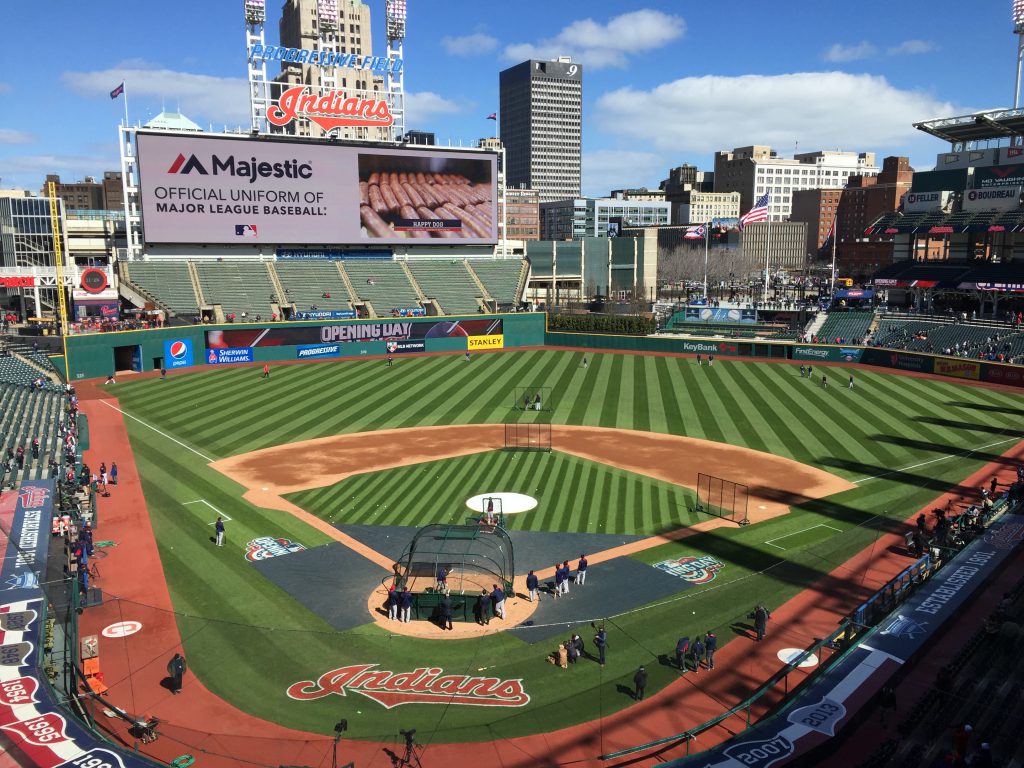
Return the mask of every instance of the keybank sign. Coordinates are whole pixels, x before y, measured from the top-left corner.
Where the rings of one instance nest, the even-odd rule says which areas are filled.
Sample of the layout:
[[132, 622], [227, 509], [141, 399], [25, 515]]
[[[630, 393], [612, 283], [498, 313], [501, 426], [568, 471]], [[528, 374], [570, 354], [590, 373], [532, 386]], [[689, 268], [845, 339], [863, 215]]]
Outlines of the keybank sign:
[[401, 73], [403, 66], [403, 60], [398, 58], [391, 59], [387, 57], [369, 56], [332, 51], [301, 49], [269, 45], [254, 44], [249, 50], [249, 61], [273, 61], [303, 64], [328, 68], [340, 67], [370, 70], [376, 74], [385, 74], [389, 71], [395, 74]]

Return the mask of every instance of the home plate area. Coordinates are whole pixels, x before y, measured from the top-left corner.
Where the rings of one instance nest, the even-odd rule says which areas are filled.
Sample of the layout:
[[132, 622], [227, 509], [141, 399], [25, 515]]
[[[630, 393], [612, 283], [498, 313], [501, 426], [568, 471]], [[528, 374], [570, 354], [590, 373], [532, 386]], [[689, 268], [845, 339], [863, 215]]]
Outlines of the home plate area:
[[[570, 584], [570, 594], [555, 598], [553, 577], [542, 580], [539, 605], [529, 621], [509, 629], [528, 643], [546, 641], [567, 631], [575, 625], [622, 613], [690, 589], [693, 585], [687, 580], [629, 557], [618, 558], [590, 566], [585, 586]], [[303, 605], [341, 632], [372, 622], [366, 608], [367, 596], [391, 573], [337, 542], [254, 563], [254, 567]], [[568, 559], [575, 574], [575, 563], [581, 553], [595, 553], [645, 538], [641, 536], [604, 534], [509, 531], [516, 556], [516, 573], [521, 576], [531, 570], [542, 571]], [[340, 530], [390, 559], [397, 560], [418, 529], [414, 527], [359, 525], [339, 525]]]

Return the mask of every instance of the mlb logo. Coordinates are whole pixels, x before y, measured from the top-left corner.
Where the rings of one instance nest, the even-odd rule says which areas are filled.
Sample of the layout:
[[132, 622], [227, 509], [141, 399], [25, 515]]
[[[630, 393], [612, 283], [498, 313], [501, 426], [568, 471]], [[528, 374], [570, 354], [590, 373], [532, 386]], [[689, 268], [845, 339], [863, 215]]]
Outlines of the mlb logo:
[[235, 235], [243, 237], [258, 237], [257, 229], [257, 225], [253, 224], [241, 224], [239, 225], [235, 225]]

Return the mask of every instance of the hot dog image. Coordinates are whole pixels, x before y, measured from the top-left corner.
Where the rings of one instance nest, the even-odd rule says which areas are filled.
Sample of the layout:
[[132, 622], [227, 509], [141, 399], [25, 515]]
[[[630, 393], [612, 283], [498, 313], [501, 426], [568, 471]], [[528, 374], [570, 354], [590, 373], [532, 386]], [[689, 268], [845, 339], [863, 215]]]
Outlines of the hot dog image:
[[360, 224], [363, 237], [367, 239], [429, 238], [496, 240], [492, 176], [492, 163], [489, 158], [473, 159], [419, 156], [403, 157], [381, 154], [359, 154]]

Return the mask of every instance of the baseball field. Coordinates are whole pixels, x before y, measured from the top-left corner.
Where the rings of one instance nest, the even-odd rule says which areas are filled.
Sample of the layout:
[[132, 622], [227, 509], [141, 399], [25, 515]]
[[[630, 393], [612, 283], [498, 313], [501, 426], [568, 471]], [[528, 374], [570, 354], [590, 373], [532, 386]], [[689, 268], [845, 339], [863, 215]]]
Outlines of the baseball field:
[[[577, 351], [533, 350], [462, 356], [399, 357], [390, 369], [381, 359], [273, 367], [267, 380], [256, 367], [223, 368], [120, 383], [107, 388], [123, 411], [190, 669], [209, 690], [241, 710], [298, 730], [326, 734], [341, 713], [349, 720], [349, 738], [382, 739], [412, 725], [434, 742], [482, 741], [550, 731], [631, 707], [631, 681], [638, 664], [648, 666], [650, 694], [680, 675], [668, 661], [678, 637], [715, 629], [721, 643], [746, 642], [747, 615], [757, 601], [775, 608], [836, 568], [1018, 441], [1019, 396], [1001, 391], [924, 378], [828, 367], [829, 388], [800, 376], [799, 366], [718, 359], [712, 368], [688, 358], [596, 353], [585, 367]], [[417, 528], [435, 522], [465, 523], [468, 497], [500, 490], [536, 498], [537, 508], [509, 517], [507, 527], [529, 544], [516, 550], [516, 562], [540, 569], [587, 552], [593, 561], [586, 583], [558, 602], [545, 598], [535, 612], [520, 596], [511, 600], [527, 619], [441, 637], [394, 626], [375, 610], [373, 591]], [[487, 693], [477, 686], [475, 700], [402, 696], [400, 681], [352, 683], [362, 668], [401, 674], [428, 667], [434, 675], [494, 679]], [[693, 486], [700, 471], [750, 485], [750, 525], [740, 526], [695, 510]], [[575, 629], [593, 649], [591, 620], [608, 628], [607, 666], [588, 658], [566, 671], [546, 663], [545, 657]], [[552, 451], [504, 451], [495, 424], [534, 419], [555, 424]], [[551, 387], [550, 412], [514, 412], [511, 394], [515, 387]], [[219, 513], [226, 518], [227, 546], [212, 546], [213, 522]], [[156, 647], [140, 666], [163, 658]], [[669, 566], [683, 560], [685, 576]]]

